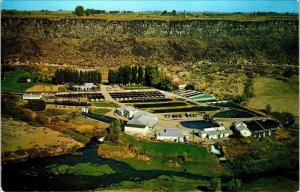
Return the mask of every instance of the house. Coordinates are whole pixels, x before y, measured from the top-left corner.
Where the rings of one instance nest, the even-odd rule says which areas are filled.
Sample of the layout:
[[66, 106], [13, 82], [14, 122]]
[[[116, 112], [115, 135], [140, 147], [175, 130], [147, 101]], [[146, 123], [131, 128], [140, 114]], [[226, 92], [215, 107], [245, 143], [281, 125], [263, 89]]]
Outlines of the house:
[[148, 133], [150, 133], [152, 128], [157, 124], [158, 120], [158, 118], [152, 114], [144, 111], [140, 111], [137, 113], [135, 113], [133, 118], [127, 122], [127, 123], [124, 127], [124, 132], [130, 134], [134, 134], [145, 135]]
[[158, 132], [156, 135], [156, 139], [159, 140], [166, 141], [183, 142], [189, 139], [189, 133], [185, 131], [175, 128], [168, 128]]
[[83, 107], [82, 110], [83, 113], [89, 113], [88, 107]]
[[138, 113], [138, 109], [136, 109], [132, 107], [128, 106], [130, 107], [120, 107], [116, 109], [116, 113], [121, 116], [123, 116], [129, 118], [129, 119], [133, 117], [134, 114]]
[[235, 131], [237, 131], [240, 135], [244, 137], [248, 137], [252, 135], [251, 131], [247, 128], [247, 125], [243, 122], [238, 122], [240, 123], [236, 123], [234, 126]]
[[23, 99], [26, 100], [37, 100], [42, 98], [42, 94], [40, 93], [24, 93], [23, 95]]
[[93, 87], [97, 87], [98, 86], [94, 85], [94, 83], [85, 83], [82, 85], [74, 85], [74, 89], [75, 88], [82, 90], [89, 90], [93, 88]]
[[216, 139], [218, 138], [229, 137], [229, 132], [223, 127], [211, 127], [209, 128], [205, 128], [198, 133], [201, 138]]

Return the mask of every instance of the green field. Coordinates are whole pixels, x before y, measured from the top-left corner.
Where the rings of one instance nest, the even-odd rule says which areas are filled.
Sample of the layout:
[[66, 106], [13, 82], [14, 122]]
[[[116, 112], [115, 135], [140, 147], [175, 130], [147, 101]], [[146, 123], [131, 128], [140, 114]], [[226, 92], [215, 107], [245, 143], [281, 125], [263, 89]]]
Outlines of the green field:
[[99, 107], [118, 107], [118, 105], [114, 103], [110, 102], [94, 102], [93, 101], [92, 106]]
[[[138, 151], [138, 155], [144, 155], [149, 157], [149, 160], [138, 160], [138, 158], [129, 158], [111, 157], [117, 160], [122, 161], [128, 164], [134, 168], [138, 170], [157, 170], [172, 171], [183, 172], [208, 176], [213, 176], [228, 175], [228, 172], [221, 165], [218, 160], [216, 156], [210, 153], [205, 147], [197, 145], [193, 145], [177, 143], [170, 143], [154, 142], [142, 140], [138, 140], [131, 136], [125, 135], [121, 135], [119, 144], [110, 143], [107, 150], [111, 151], [120, 150], [117, 145], [127, 145], [134, 149]], [[101, 150], [101, 144], [99, 149]], [[124, 154], [127, 153], [123, 151]]]
[[94, 109], [90, 112], [93, 114], [98, 115], [102, 116], [100, 115], [105, 115], [107, 113], [111, 111], [111, 109], [101, 108], [97, 108], [99, 109]]
[[23, 92], [27, 90], [29, 88], [36, 84], [36, 83], [31, 82], [29, 83], [18, 82], [19, 79], [23, 77], [31, 77], [31, 78], [35, 76], [34, 74], [23, 70], [16, 70], [14, 71], [6, 72], [5, 74], [5, 78], [1, 83], [1, 87], [2, 91], [13, 92]]
[[299, 99], [298, 88], [299, 84], [298, 80], [298, 76], [293, 76], [288, 82], [266, 77], [258, 77], [254, 79], [253, 90], [253, 94], [254, 96], [247, 101], [246, 104], [249, 107], [261, 110], [264, 109], [267, 104], [271, 105], [272, 111], [277, 112], [288, 112], [293, 114], [299, 117]]

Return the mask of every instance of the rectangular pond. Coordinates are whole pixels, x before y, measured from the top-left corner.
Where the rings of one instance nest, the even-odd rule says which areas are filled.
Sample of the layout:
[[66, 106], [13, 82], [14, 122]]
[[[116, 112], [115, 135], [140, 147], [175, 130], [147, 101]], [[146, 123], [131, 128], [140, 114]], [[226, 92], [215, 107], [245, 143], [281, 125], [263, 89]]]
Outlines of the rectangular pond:
[[205, 128], [218, 127], [219, 127], [219, 124], [215, 123], [215, 122], [203, 120], [200, 120], [196, 121], [181, 121], [180, 123], [183, 127], [191, 129], [196, 129], [200, 130]]

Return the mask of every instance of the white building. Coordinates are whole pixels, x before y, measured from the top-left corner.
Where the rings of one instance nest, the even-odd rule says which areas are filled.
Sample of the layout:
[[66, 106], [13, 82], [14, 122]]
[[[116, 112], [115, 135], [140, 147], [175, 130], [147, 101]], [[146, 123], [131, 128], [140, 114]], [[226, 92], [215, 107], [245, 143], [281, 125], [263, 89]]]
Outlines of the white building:
[[116, 112], [118, 115], [126, 117], [130, 119], [131, 118], [135, 115], [134, 114], [138, 113], [138, 109], [136, 109], [132, 107], [128, 106], [130, 107], [120, 107], [116, 109]]
[[247, 125], [243, 122], [238, 122], [240, 123], [235, 123], [234, 127], [236, 131], [237, 131], [239, 132], [241, 136], [246, 137], [248, 137], [252, 135], [251, 131], [247, 128]]
[[40, 93], [24, 93], [23, 95], [23, 99], [26, 100], [38, 100], [42, 98], [42, 94]]
[[158, 120], [158, 118], [152, 114], [144, 111], [139, 111], [138, 113], [134, 114], [134, 117], [130, 120], [127, 123], [124, 128], [124, 132], [130, 134], [134, 134], [145, 135], [148, 133], [150, 133], [152, 128], [157, 124]]
[[229, 132], [223, 127], [213, 127], [211, 128], [205, 128], [201, 131], [199, 132], [199, 136], [202, 138], [214, 139], [226, 137], [229, 137]]
[[75, 88], [82, 90], [89, 90], [93, 88], [93, 87], [97, 87], [98, 86], [94, 85], [94, 83], [85, 83], [82, 85], [74, 85], [74, 89]]
[[175, 128], [168, 128], [161, 131], [160, 131], [156, 134], [156, 138], [157, 140], [168, 141], [179, 142], [183, 142], [189, 139], [189, 133], [185, 131]]
[[83, 113], [89, 113], [88, 107], [83, 107], [82, 110]]

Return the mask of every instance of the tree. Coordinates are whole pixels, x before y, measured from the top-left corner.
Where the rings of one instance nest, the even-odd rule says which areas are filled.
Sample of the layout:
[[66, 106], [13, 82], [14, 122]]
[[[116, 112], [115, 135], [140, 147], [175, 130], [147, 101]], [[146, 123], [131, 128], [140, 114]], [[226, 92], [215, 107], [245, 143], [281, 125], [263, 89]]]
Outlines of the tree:
[[163, 15], [167, 15], [168, 12], [165, 10], [160, 14]]
[[229, 182], [228, 187], [229, 191], [237, 192], [238, 191], [242, 188], [242, 184], [240, 179], [233, 179]]
[[195, 86], [192, 84], [187, 84], [185, 88], [185, 90], [195, 90]]
[[138, 70], [136, 66], [132, 66], [131, 69], [132, 70], [131, 73], [131, 83], [137, 83], [137, 70]]
[[142, 84], [144, 83], [144, 72], [142, 66], [140, 66], [138, 67], [137, 78], [137, 83]]
[[114, 120], [116, 121], [111, 122], [109, 129], [109, 134], [119, 134], [121, 125], [120, 126], [120, 121], [118, 120]]
[[213, 191], [220, 191], [221, 189], [221, 179], [216, 177], [210, 180], [210, 190]]
[[267, 104], [265, 108], [265, 112], [268, 114], [270, 114], [272, 109], [271, 105], [269, 104]]
[[75, 9], [75, 14], [78, 16], [83, 16], [84, 14], [84, 10], [83, 6], [77, 6]]
[[46, 103], [42, 100], [29, 100], [28, 105], [27, 103], [26, 107], [34, 111], [41, 111], [45, 110], [46, 107]]
[[174, 16], [176, 16], [176, 10], [174, 10], [170, 13]]

